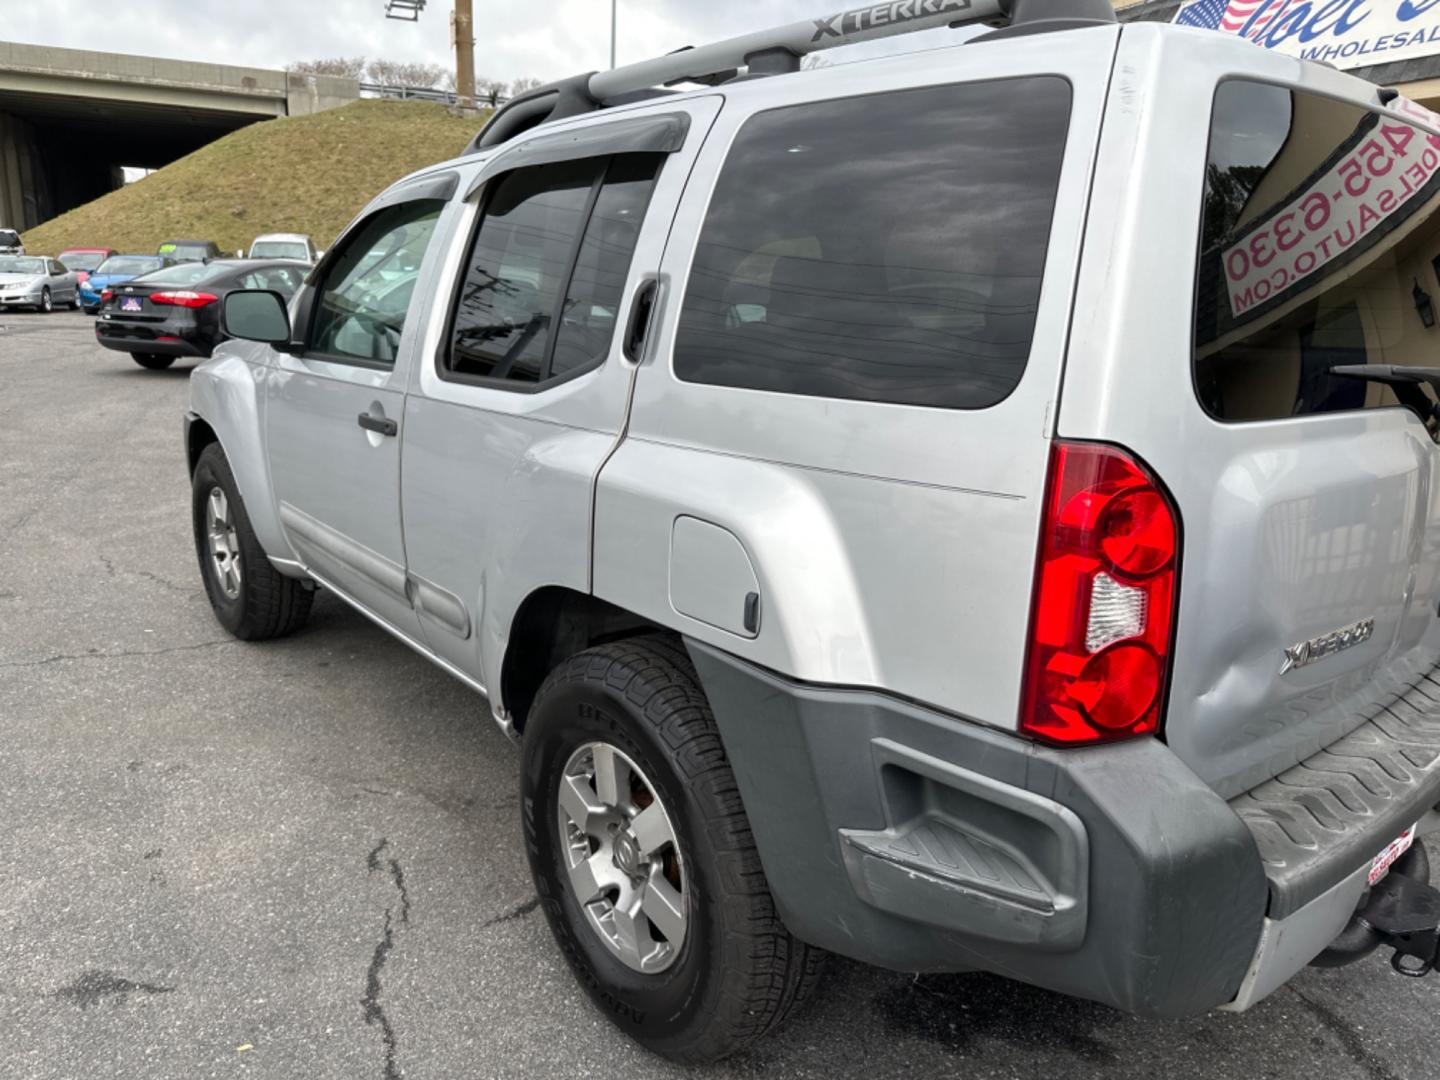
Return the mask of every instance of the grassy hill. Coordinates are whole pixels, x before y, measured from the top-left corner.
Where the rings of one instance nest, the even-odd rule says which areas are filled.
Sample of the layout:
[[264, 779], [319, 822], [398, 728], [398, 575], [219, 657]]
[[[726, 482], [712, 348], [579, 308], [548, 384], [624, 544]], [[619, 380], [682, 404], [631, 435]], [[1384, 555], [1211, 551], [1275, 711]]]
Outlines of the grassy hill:
[[374, 195], [395, 180], [423, 166], [456, 156], [483, 124], [483, 119], [457, 117], [442, 105], [417, 102], [365, 100], [317, 115], [257, 123], [223, 138], [133, 184], [88, 203], [23, 234], [29, 253], [53, 255], [71, 246], [108, 246], [124, 252], [154, 252], [163, 241], [178, 238], [215, 240], [226, 253], [247, 247], [256, 236], [268, 232], [308, 232], [320, 247], [328, 247], [336, 235]]

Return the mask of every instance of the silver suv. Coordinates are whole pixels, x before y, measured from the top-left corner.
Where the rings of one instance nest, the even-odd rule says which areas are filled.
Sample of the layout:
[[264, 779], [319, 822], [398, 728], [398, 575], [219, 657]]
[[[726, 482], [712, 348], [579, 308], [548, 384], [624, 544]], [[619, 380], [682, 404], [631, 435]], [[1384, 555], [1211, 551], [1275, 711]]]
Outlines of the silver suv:
[[[1418, 837], [1440, 823], [1440, 417], [1431, 388], [1440, 380], [1440, 128], [1435, 115], [1363, 81], [1216, 34], [1149, 24], [1118, 27], [1104, 0], [902, 0], [542, 88], [503, 108], [464, 156], [398, 182], [362, 212], [288, 307], [271, 293], [230, 293], [227, 345], [194, 374], [187, 436], [199, 561], [218, 620], [241, 639], [275, 638], [302, 624], [317, 586], [328, 589], [488, 698], [497, 722], [521, 744], [523, 833], [541, 903], [563, 952], [600, 1009], [646, 1046], [681, 1061], [713, 1060], [769, 1032], [806, 996], [826, 951], [905, 971], [987, 970], [1154, 1018], [1249, 1008], [1310, 963], [1347, 964], [1384, 945], [1410, 974], [1435, 963], [1440, 905]], [[959, 21], [1002, 26], [963, 44], [800, 71], [802, 53]]]

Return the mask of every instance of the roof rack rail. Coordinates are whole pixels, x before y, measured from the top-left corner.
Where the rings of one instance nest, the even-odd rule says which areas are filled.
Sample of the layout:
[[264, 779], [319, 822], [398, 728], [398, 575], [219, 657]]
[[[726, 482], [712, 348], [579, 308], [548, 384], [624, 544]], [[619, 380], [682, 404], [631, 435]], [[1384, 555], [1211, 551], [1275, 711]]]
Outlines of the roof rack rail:
[[711, 86], [737, 76], [742, 70], [753, 76], [798, 71], [803, 56], [864, 41], [938, 28], [985, 24], [1000, 31], [993, 36], [1008, 36], [1116, 22], [1110, 0], [893, 0], [829, 16], [816, 18], [699, 47], [683, 49], [665, 56], [601, 72], [588, 73], [543, 86], [511, 100], [494, 115], [471, 144], [466, 153], [497, 146], [541, 124], [663, 94], [667, 88], [684, 82]]

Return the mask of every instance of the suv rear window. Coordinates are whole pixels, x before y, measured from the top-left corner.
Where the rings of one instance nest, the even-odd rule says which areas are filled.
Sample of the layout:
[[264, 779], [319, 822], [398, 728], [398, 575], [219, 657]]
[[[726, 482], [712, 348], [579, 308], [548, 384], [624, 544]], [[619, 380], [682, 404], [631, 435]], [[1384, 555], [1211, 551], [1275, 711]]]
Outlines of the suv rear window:
[[1243, 422], [1395, 405], [1394, 396], [1380, 384], [1332, 375], [1334, 366], [1372, 363], [1440, 367], [1440, 331], [1433, 329], [1440, 286], [1440, 139], [1404, 120], [1401, 108], [1434, 120], [1433, 115], [1402, 99], [1383, 114], [1317, 95], [1237, 79], [1220, 84], [1214, 102], [1199, 261], [1194, 340], [1195, 380], [1202, 405], [1219, 420]]
[[977, 409], [998, 403], [1016, 387], [1028, 362], [1071, 108], [1071, 85], [1060, 77], [1045, 76], [912, 90], [787, 107], [757, 115], [741, 129], [717, 183], [691, 271], [675, 349], [675, 372], [683, 381], [872, 402]]
[[19, 236], [16, 232], [9, 230], [0, 230], [0, 247], [16, 247], [20, 245], [20, 240]]

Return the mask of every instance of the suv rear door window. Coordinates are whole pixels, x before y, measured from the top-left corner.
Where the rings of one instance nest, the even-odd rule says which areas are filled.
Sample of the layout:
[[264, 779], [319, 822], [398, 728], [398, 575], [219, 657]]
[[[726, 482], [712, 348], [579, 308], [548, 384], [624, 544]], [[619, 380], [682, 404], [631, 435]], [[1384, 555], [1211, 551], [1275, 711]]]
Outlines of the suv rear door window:
[[1071, 87], [1062, 77], [1044, 76], [920, 89], [788, 107], [756, 115], [741, 129], [717, 183], [689, 279], [675, 350], [675, 374], [685, 381], [822, 397], [953, 408], [984, 408], [1000, 402], [1016, 387], [1028, 363], [1071, 109]]
[[1225, 421], [1261, 420], [1395, 405], [1394, 396], [1379, 384], [1333, 375], [1335, 365], [1383, 364], [1440, 367], [1440, 331], [1432, 329], [1440, 290], [1440, 217], [1440, 139], [1407, 122], [1401, 108], [1426, 113], [1403, 99], [1383, 114], [1329, 98], [1272, 85], [1234, 80], [1220, 84], [1214, 100], [1200, 245], [1194, 336], [1195, 381], [1201, 402], [1211, 415]]
[[662, 158], [652, 154], [629, 154], [519, 169], [494, 181], [468, 260], [441, 374], [464, 381], [491, 380], [533, 385], [582, 370], [603, 360], [612, 342], [622, 293]]

